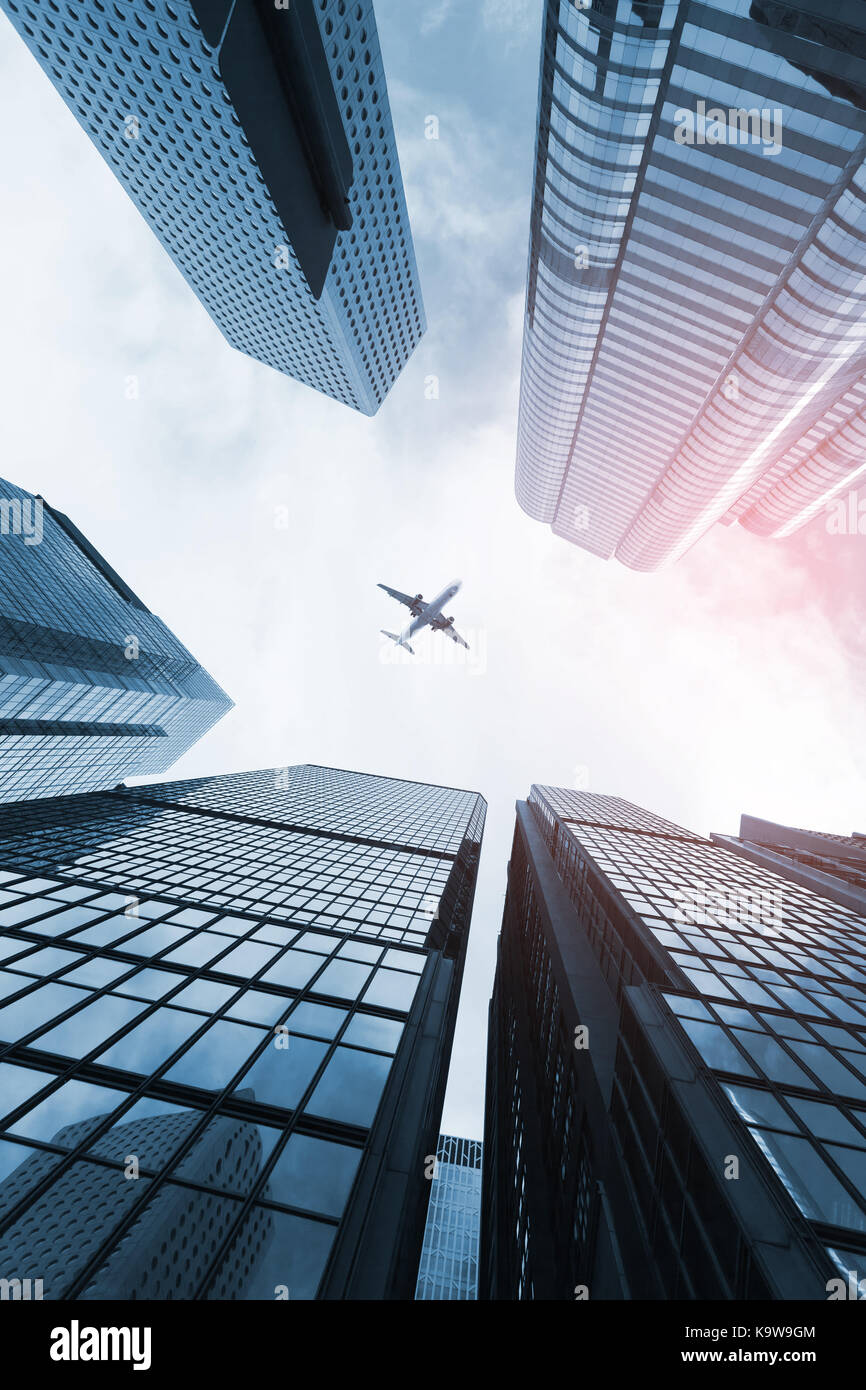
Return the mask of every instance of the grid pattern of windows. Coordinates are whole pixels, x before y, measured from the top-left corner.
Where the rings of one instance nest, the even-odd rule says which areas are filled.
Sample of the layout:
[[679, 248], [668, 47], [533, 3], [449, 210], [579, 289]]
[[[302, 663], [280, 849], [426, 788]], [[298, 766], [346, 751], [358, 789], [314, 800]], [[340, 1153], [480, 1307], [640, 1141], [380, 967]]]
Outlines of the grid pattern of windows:
[[438, 1145], [436, 1170], [431, 1183], [430, 1200], [415, 1297], [420, 1301], [477, 1299], [482, 1147], [478, 1141], [442, 1135]]
[[745, 0], [662, 0], [649, 6], [606, 0], [581, 8], [569, 0], [547, 0], [542, 57], [515, 491], [524, 510], [576, 544], [639, 569], [652, 569], [682, 554], [716, 520], [737, 520], [762, 535], [787, 535], [862, 471], [866, 388], [863, 328], [866, 251], [866, 29], [851, 12], [832, 25], [794, 5], [756, 6]]
[[148, 790], [148, 798], [200, 809], [231, 810], [251, 818], [264, 813], [269, 821], [290, 825], [301, 824], [310, 831], [321, 829], [448, 855], [458, 851], [477, 800], [475, 793], [353, 772], [350, 783], [340, 770], [306, 765], [299, 767], [192, 780]]
[[[274, 791], [276, 821], [268, 824], [260, 785], [254, 800], [256, 819], [245, 821], [244, 779], [227, 778], [207, 810], [183, 805], [182, 784], [172, 784], [177, 810], [148, 804], [164, 787], [59, 800], [0, 812], [0, 1267], [43, 1280], [47, 1298], [314, 1298], [410, 1018], [422, 1005], [436, 953], [425, 945], [433, 920], [463, 899], [448, 881], [466, 872], [456, 861], [330, 837], [323, 828], [306, 837], [279, 825], [279, 791]], [[343, 773], [335, 809], [340, 826], [348, 827], [353, 783], [361, 810], [373, 797], [372, 778]], [[484, 820], [481, 798], [463, 793], [461, 852]], [[439, 789], [417, 786], [418, 825], [430, 833], [424, 798]], [[51, 874], [29, 867], [54, 855]], [[149, 875], [161, 883], [160, 896], [142, 886]]]
[[805, 831], [743, 816], [739, 836], [731, 841], [732, 846], [741, 847], [758, 859], [761, 850], [768, 849], [771, 853], [795, 866], [799, 865], [815, 869], [857, 890], [862, 901], [866, 904], [866, 836], [856, 834], [849, 836]]
[[587, 1269], [597, 1198], [583, 1096], [574, 1070], [574, 1033], [567, 1020], [572, 1001], [564, 1000], [555, 976], [550, 944], [543, 923], [539, 893], [519, 828], [511, 852], [508, 889], [491, 1010], [485, 1131], [485, 1190], [483, 1228], [486, 1247], [482, 1296], [520, 1300], [569, 1297]]
[[[624, 1011], [613, 1113], [636, 1192], [645, 1192], [644, 1211], [653, 1211], [652, 1183], [659, 1181], [660, 1147], [677, 1146], [664, 1129], [686, 1131], [650, 1054], [622, 990], [630, 983], [655, 983], [669, 1014], [748, 1131], [766, 1171], [772, 1173], [829, 1252], [844, 1247], [866, 1264], [866, 928], [864, 916], [696, 837], [674, 838], [662, 830], [600, 826], [598, 813], [580, 822], [560, 822], [554, 837], [548, 810], [553, 794], [537, 788], [537, 821], [584, 922], [590, 942]], [[685, 1163], [674, 1154], [665, 1159], [680, 1195], [676, 1218], [668, 1217], [663, 1240], [685, 1241], [685, 1223], [692, 1222], [693, 1258], [669, 1265], [669, 1296], [719, 1297], [736, 1284], [737, 1255], [733, 1249], [724, 1275], [704, 1258], [698, 1275], [701, 1221], [694, 1207], [702, 1186], [686, 1177], [704, 1161], [696, 1153]], [[588, 901], [600, 881], [618, 910], [594, 919]], [[662, 1242], [663, 1223], [654, 1226]]]
[[[310, 769], [313, 832], [283, 826], [283, 780], [304, 784], [307, 768], [227, 776], [220, 801], [219, 779], [207, 779], [208, 808], [195, 805], [199, 794], [194, 785], [191, 804], [184, 806], [182, 785], [174, 784], [17, 807], [14, 816], [0, 822], [0, 857], [38, 872], [74, 874], [78, 883], [114, 884], [121, 865], [125, 890], [145, 899], [154, 894], [188, 900], [191, 894], [198, 905], [235, 912], [266, 912], [276, 921], [345, 930], [347, 923], [370, 939], [423, 945], [453, 871], [454, 858], [464, 840], [479, 836], [479, 798], [471, 793], [445, 793], [445, 810], [436, 810], [439, 790], [385, 779], [384, 789], [374, 793], [369, 776], [342, 773], [344, 796], [335, 799], [336, 834], [322, 828], [324, 811], [318, 795], [318, 769]], [[430, 848], [389, 847], [385, 836], [350, 836], [351, 810], [344, 790], [358, 781], [359, 826], [382, 831], [396, 819], [387, 808], [388, 787], [417, 794], [415, 814], [404, 804], [398, 828], [433, 843]], [[244, 788], [251, 790], [252, 803], [260, 813], [268, 784], [272, 787], [273, 816], [246, 818]], [[307, 802], [303, 795], [288, 793], [287, 815], [303, 824]], [[63, 933], [65, 918], [54, 914], [45, 919], [43, 933]], [[93, 924], [87, 904], [80, 904], [75, 915]], [[237, 793], [238, 810], [228, 811]]]
[[102, 0], [3, 0], [4, 10], [232, 346], [367, 414], [374, 415], [426, 327], [372, 0], [307, 0], [318, 24], [353, 164], [353, 180], [349, 194], [352, 228], [338, 233], [322, 296], [316, 300], [302, 272], [221, 74], [219, 45], [206, 43], [190, 0], [144, 0], [133, 6]]
[[112, 786], [126, 776], [164, 772], [233, 705], [230, 700], [161, 621], [148, 610], [69, 520], [39, 499], [7, 481], [0, 481], [0, 802], [14, 802]]

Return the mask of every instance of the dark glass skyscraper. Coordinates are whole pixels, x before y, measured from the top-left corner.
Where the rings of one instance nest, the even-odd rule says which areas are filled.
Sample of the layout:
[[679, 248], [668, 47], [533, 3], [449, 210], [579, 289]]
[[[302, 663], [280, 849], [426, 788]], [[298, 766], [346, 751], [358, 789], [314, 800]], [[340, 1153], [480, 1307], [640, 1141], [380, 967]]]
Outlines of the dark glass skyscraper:
[[829, 1281], [866, 1270], [866, 917], [616, 797], [534, 786], [528, 803], [519, 802], [489, 1030], [480, 1296], [495, 1299], [827, 1299]]
[[430, 1197], [415, 1298], [422, 1301], [477, 1300], [479, 1229], [480, 1222], [482, 1145], [477, 1141], [442, 1134], [439, 1141], [435, 1173], [431, 1180]]
[[825, 0], [763, 3], [758, 0], [592, 0], [546, 0], [521, 385], [516, 491], [521, 507], [561, 536], [596, 554], [645, 571], [679, 557], [716, 522], [738, 522], [759, 535], [784, 537], [817, 513], [862, 472], [866, 422], [866, 18], [862, 4], [829, 7]]
[[159, 618], [152, 613], [66, 516], [14, 484], [0, 480], [0, 803], [112, 787], [125, 777], [167, 771], [234, 704]]
[[476, 793], [306, 766], [38, 801], [0, 811], [0, 1279], [42, 1280], [44, 1298], [412, 1299], [427, 1206], [426, 1156], [435, 1151], [470, 919], [485, 808]]
[[374, 415], [426, 327], [372, 0], [294, 0], [284, 5], [263, 0], [142, 0], [133, 6], [90, 0], [0, 0], [11, 21], [232, 346], [366, 414]]

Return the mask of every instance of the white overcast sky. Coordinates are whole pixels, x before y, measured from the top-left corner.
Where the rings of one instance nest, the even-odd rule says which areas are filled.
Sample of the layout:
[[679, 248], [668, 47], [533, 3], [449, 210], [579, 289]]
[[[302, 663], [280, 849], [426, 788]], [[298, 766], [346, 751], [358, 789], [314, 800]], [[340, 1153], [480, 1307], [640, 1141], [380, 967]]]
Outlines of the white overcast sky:
[[[537, 781], [623, 795], [699, 832], [737, 830], [741, 811], [834, 831], [863, 830], [866, 538], [830, 535], [822, 518], [786, 543], [763, 542], [740, 529], [717, 528], [672, 570], [645, 576], [583, 554], [522, 514], [513, 497], [513, 468], [542, 0], [376, 0], [376, 10], [430, 330], [373, 422], [231, 350], [4, 17], [0, 17], [0, 144], [5, 190], [1, 251], [4, 475], [63, 509], [232, 696], [238, 706], [171, 771], [178, 778], [310, 762], [470, 788], [486, 796], [489, 811], [444, 1128], [470, 1137], [481, 1135], [486, 1017], [516, 801]], [[451, 611], [474, 647], [468, 664], [442, 637], [424, 636], [414, 660], [382, 649], [379, 628], [397, 628], [403, 612], [375, 587], [378, 580], [428, 597], [456, 576], [465, 584]], [[440, 140], [424, 139], [425, 116], [439, 116]], [[425, 399], [424, 380], [440, 377], [440, 399]], [[140, 399], [125, 399], [126, 377], [139, 377]]]

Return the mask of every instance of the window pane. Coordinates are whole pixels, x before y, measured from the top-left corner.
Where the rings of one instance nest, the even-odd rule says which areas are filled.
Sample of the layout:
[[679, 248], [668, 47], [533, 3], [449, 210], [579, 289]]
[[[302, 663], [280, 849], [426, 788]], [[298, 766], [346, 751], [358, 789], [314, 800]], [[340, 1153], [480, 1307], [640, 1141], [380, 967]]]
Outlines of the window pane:
[[252, 1190], [281, 1132], [270, 1127], [259, 1126], [251, 1121], [218, 1115], [209, 1121], [205, 1129], [178, 1166], [175, 1175], [211, 1188], [246, 1195]]
[[44, 976], [82, 960], [82, 953], [49, 947], [33, 951], [15, 961], [13, 969], [35, 976]]
[[684, 1018], [680, 1024], [692, 1040], [707, 1065], [720, 1070], [729, 1071], [749, 1076], [755, 1075], [754, 1070], [734, 1046], [720, 1026]]
[[400, 1021], [381, 1018], [357, 1012], [353, 1017], [343, 1036], [344, 1042], [392, 1053], [396, 1051], [405, 1025]]
[[316, 993], [336, 996], [338, 998], [353, 999], [357, 997], [370, 975], [371, 971], [369, 965], [342, 960], [334, 960], [329, 963], [315, 982], [314, 989]]
[[115, 986], [113, 992], [154, 1001], [161, 998], [182, 982], [183, 976], [170, 971], [146, 968], [137, 971], [130, 979]]
[[[854, 1149], [842, 1147], [834, 1144], [827, 1144], [827, 1150], [833, 1159], [846, 1175], [860, 1194], [866, 1197], [866, 1153], [861, 1149]], [[860, 1229], [866, 1229], [866, 1219]]]
[[734, 1030], [736, 1035], [746, 1049], [762, 1068], [770, 1079], [781, 1083], [801, 1086], [814, 1089], [814, 1084], [775, 1039], [756, 1033]]
[[[62, 1160], [55, 1155], [4, 1140], [0, 1142], [0, 1216], [4, 1217]], [[13, 1277], [12, 1270], [17, 1277], [44, 1277], [35, 1267], [29, 1276], [26, 1270], [20, 1267], [22, 1254], [32, 1243], [32, 1232], [25, 1245], [16, 1252], [6, 1245], [5, 1237], [0, 1237], [0, 1257], [9, 1273], [5, 1277]]]
[[257, 1101], [290, 1109], [295, 1109], [328, 1050], [326, 1043], [290, 1035], [288, 1048], [276, 1048], [274, 1039], [238, 1084], [241, 1089], [251, 1088]]
[[98, 1061], [102, 1064], [145, 1074], [154, 1070], [163, 1062], [194, 1032], [203, 1025], [202, 1015], [186, 1011], [174, 1010], [163, 1007], [132, 1029], [128, 1034], [99, 1056]]
[[227, 1011], [228, 1016], [265, 1024], [276, 1024], [285, 1015], [293, 1000], [284, 997], [250, 989], [248, 989]]
[[192, 982], [177, 993], [172, 1002], [190, 1009], [199, 1009], [211, 1014], [216, 1012], [237, 991], [233, 985], [199, 979]]
[[336, 1035], [347, 1016], [347, 1010], [303, 1000], [292, 1012], [287, 1021], [287, 1025], [291, 1033], [306, 1033], [318, 1038], [333, 1039]]
[[723, 1088], [733, 1102], [737, 1111], [746, 1122], [757, 1122], [790, 1131], [797, 1132], [796, 1122], [788, 1115], [770, 1092], [756, 1089], [725, 1084]]
[[166, 1074], [166, 1078], [210, 1090], [222, 1090], [264, 1038], [263, 1030], [238, 1022], [219, 1020], [181, 1056]]
[[208, 1299], [227, 1300], [275, 1300], [278, 1291], [286, 1290], [290, 1301], [314, 1299], [336, 1232], [335, 1227], [258, 1206], [253, 1208], [228, 1252], [208, 1294]]
[[809, 1142], [805, 1139], [756, 1129], [751, 1132], [805, 1217], [856, 1230], [866, 1230], [866, 1215], [858, 1207]]
[[76, 1147], [120, 1104], [129, 1098], [127, 1093], [76, 1080], [67, 1082], [25, 1114], [11, 1129], [14, 1133], [71, 1148]]
[[75, 1057], [82, 1057], [138, 1016], [148, 1005], [129, 999], [107, 995], [92, 1000], [90, 1004], [59, 1025], [40, 1036], [35, 1045], [42, 1050]]
[[300, 988], [307, 984], [316, 970], [320, 967], [321, 957], [306, 953], [296, 952], [293, 948], [263, 974], [262, 979], [272, 984], [295, 988]]
[[54, 1079], [53, 1075], [10, 1064], [1, 1064], [0, 1069], [0, 1114], [8, 1115], [38, 1091]]
[[369, 1126], [373, 1121], [391, 1066], [391, 1058], [338, 1046], [306, 1107], [308, 1113], [312, 1113], [348, 1123]]
[[866, 1136], [857, 1131], [853, 1124], [833, 1105], [789, 1097], [789, 1103], [806, 1125], [818, 1138], [838, 1141], [866, 1147]]
[[414, 998], [419, 978], [413, 974], [379, 969], [364, 994], [364, 1002], [373, 1005], [408, 1011]]
[[95, 1153], [116, 1163], [125, 1163], [130, 1153], [136, 1156], [142, 1169], [157, 1171], [164, 1167], [202, 1118], [202, 1112], [152, 1098], [142, 1098], [126, 1111], [108, 1131], [88, 1146], [88, 1152]]
[[263, 1198], [337, 1217], [342, 1214], [360, 1161], [362, 1150], [300, 1134], [293, 1134], [271, 1172]]
[[79, 988], [58, 983], [48, 983], [39, 987], [21, 999], [0, 1009], [0, 1039], [11, 1042], [16, 1041], [61, 1013], [90, 997], [89, 992]]
[[158, 924], [147, 929], [124, 944], [124, 950], [137, 955], [148, 956], [155, 954], [179, 942], [189, 935], [188, 930], [162, 924]]
[[217, 968], [222, 972], [239, 975], [247, 979], [255, 974], [277, 955], [277, 947], [251, 941], [246, 941], [236, 946], [224, 957], [220, 960]]
[[130, 966], [126, 963], [122, 963], [100, 958], [94, 958], [66, 974], [64, 978], [64, 983], [75, 983], [92, 986], [97, 988], [109, 983], [128, 972]]

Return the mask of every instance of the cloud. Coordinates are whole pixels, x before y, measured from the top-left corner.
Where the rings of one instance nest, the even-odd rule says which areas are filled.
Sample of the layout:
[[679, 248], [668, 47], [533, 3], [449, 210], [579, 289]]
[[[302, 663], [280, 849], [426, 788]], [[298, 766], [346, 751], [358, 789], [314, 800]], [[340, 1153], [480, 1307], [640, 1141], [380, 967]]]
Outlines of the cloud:
[[424, 17], [421, 22], [420, 29], [421, 35], [425, 37], [440, 30], [448, 19], [454, 9], [454, 0], [439, 0], [438, 4], [427, 7]]
[[538, 6], [533, 4], [528, 0], [483, 0], [482, 21], [487, 31], [522, 36], [531, 32], [536, 22]]

